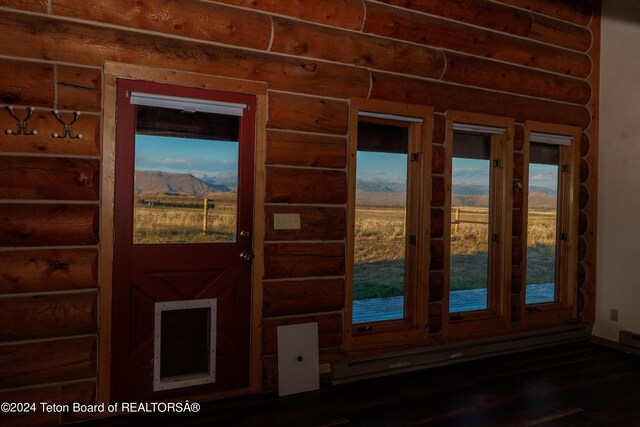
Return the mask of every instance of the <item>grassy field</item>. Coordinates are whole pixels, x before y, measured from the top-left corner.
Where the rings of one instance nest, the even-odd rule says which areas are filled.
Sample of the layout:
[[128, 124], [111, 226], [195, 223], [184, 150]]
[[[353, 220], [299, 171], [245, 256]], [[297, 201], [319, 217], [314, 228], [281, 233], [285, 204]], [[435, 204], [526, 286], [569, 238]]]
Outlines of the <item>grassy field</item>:
[[[405, 208], [397, 204], [391, 207], [372, 205], [362, 205], [356, 208], [355, 237], [354, 300], [404, 295]], [[158, 243], [211, 242], [232, 241], [236, 228], [236, 193], [220, 193], [210, 198], [207, 232], [203, 232], [203, 199], [168, 197], [138, 197], [134, 206], [134, 243], [150, 244]], [[475, 289], [486, 286], [488, 265], [487, 247], [488, 237], [487, 225], [461, 222], [458, 226], [452, 224], [451, 251], [451, 290]], [[547, 283], [555, 281], [555, 210], [539, 210], [531, 213], [528, 240], [527, 283]], [[476, 207], [461, 207], [461, 221], [487, 222], [487, 209]], [[153, 200], [172, 204], [175, 206], [150, 206], [148, 202]]]
[[[404, 295], [404, 222], [405, 210], [398, 207], [360, 206], [356, 209], [355, 241], [354, 300]], [[488, 238], [488, 225], [462, 222], [457, 226], [452, 224], [451, 249], [451, 290], [476, 289], [487, 286], [488, 256], [487, 252]], [[538, 210], [530, 213], [529, 222], [527, 283], [548, 283], [554, 281], [555, 271], [555, 210]], [[487, 208], [461, 207], [460, 221], [487, 222]]]
[[[150, 244], [157, 243], [211, 242], [230, 241], [234, 238], [236, 227], [236, 193], [219, 193], [209, 199], [209, 208], [207, 214], [207, 229], [205, 233], [203, 226], [204, 204], [202, 199], [174, 197], [159, 197], [139, 196], [134, 202], [134, 243]], [[162, 206], [163, 202], [173, 206]], [[152, 205], [154, 201], [159, 203]]]

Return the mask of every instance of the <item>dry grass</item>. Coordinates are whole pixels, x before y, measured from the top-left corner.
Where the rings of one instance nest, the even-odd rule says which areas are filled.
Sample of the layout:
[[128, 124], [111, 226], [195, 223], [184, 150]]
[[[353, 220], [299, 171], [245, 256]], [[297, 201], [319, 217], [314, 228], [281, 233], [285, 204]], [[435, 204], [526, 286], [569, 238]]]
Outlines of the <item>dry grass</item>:
[[[233, 239], [236, 229], [236, 209], [234, 199], [226, 195], [218, 200], [214, 199], [215, 207], [208, 209], [207, 218], [207, 233], [203, 232], [204, 208], [192, 208], [147, 206], [134, 203], [134, 243], [169, 243], [229, 241]], [[194, 199], [185, 199], [171, 198], [171, 202], [182, 200], [193, 204]]]
[[[404, 208], [390, 208], [359, 206], [356, 210], [355, 233], [355, 299], [402, 295], [404, 287], [405, 213]], [[475, 208], [463, 207], [459, 218], [462, 222], [458, 226], [452, 225], [451, 246], [451, 290], [470, 289], [486, 286], [488, 263], [487, 251], [489, 239], [487, 224], [465, 223], [463, 221], [488, 222], [488, 210], [484, 208]], [[543, 210], [530, 212], [528, 232], [528, 266], [527, 273], [528, 283], [546, 283], [554, 280], [555, 268], [555, 211]]]

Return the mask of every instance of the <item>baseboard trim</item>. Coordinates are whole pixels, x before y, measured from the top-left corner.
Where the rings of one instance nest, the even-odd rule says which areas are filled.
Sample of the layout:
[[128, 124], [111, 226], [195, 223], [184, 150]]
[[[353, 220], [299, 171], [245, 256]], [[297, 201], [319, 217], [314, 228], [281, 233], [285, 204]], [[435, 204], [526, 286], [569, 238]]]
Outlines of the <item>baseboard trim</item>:
[[332, 366], [332, 384], [338, 384], [441, 366], [464, 362], [551, 346], [570, 342], [585, 341], [591, 334], [592, 325], [582, 324], [570, 325], [546, 329], [458, 343], [447, 344], [399, 353], [379, 355], [359, 359], [334, 362]]

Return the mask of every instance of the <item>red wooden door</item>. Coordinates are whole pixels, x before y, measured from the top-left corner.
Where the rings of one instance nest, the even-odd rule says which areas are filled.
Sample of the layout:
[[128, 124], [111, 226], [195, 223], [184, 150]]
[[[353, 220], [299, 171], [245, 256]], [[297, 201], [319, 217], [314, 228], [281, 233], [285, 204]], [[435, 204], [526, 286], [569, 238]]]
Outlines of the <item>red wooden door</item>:
[[[249, 386], [249, 354], [251, 251], [252, 240], [255, 119], [255, 96], [119, 79], [116, 154], [114, 266], [112, 324], [112, 401], [151, 401]], [[201, 301], [215, 301], [215, 310], [176, 308], [158, 314], [159, 303]], [[216, 374], [204, 382], [188, 382], [208, 370]], [[157, 389], [158, 372], [172, 387]]]

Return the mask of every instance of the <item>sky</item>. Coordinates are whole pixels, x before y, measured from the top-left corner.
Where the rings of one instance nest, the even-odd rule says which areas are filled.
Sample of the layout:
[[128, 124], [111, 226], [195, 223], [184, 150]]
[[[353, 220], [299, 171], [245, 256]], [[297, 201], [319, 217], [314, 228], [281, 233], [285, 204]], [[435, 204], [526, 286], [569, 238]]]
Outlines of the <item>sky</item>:
[[238, 142], [183, 138], [151, 136], [137, 134], [136, 138], [135, 169], [161, 171], [175, 173], [189, 173], [196, 176], [203, 175], [214, 176], [221, 173], [232, 173], [237, 175], [238, 163]]
[[[402, 154], [364, 151], [357, 151], [357, 179], [367, 181], [406, 182], [407, 170], [407, 154]], [[454, 176], [458, 185], [489, 185], [489, 160], [454, 158], [452, 164]], [[557, 190], [558, 166], [536, 164], [530, 164], [530, 185]]]
[[[144, 135], [136, 135], [136, 170], [150, 170], [177, 173], [188, 173], [198, 176], [206, 175], [213, 176], [220, 174], [237, 174], [238, 164], [238, 143], [234, 142]], [[361, 151], [357, 151], [357, 176], [358, 180], [405, 183], [407, 175], [407, 154]], [[461, 185], [488, 185], [489, 163], [485, 160], [454, 158], [452, 163], [454, 179]], [[530, 164], [529, 185], [557, 189], [557, 166], [536, 164]]]
[[368, 181], [382, 181], [400, 183], [406, 182], [407, 176], [407, 154], [390, 153], [363, 151], [357, 151], [357, 179]]

